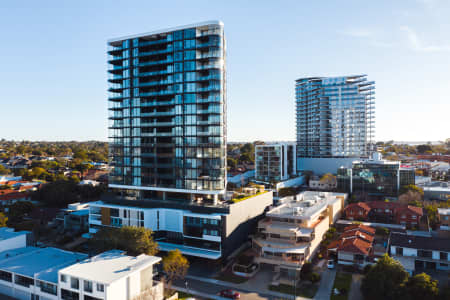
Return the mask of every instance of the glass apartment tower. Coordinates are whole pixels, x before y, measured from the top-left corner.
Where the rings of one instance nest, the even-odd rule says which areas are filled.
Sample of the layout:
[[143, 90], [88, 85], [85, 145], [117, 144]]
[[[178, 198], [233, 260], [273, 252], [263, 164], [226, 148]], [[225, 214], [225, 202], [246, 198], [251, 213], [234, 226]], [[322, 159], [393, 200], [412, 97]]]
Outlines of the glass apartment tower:
[[143, 199], [192, 200], [193, 194], [207, 198], [215, 198], [224, 191], [226, 183], [226, 120], [225, 43], [223, 23], [216, 21], [212, 21], [109, 40], [108, 45], [109, 120], [110, 160], [113, 170], [110, 175], [110, 187], [122, 193]]
[[296, 100], [297, 156], [311, 158], [328, 158], [369, 157], [371, 150], [371, 142], [374, 132], [374, 82], [368, 80], [366, 75], [358, 75], [354, 76], [332, 77], [320, 77], [304, 78], [296, 80]]

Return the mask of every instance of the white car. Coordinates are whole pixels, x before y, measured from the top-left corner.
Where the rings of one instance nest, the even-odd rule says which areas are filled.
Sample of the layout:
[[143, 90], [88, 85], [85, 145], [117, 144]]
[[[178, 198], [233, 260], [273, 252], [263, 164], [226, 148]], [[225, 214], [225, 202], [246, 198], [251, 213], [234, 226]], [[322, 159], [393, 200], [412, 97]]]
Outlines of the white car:
[[327, 264], [327, 268], [329, 269], [333, 269], [335, 268], [335, 264], [333, 260], [328, 260]]

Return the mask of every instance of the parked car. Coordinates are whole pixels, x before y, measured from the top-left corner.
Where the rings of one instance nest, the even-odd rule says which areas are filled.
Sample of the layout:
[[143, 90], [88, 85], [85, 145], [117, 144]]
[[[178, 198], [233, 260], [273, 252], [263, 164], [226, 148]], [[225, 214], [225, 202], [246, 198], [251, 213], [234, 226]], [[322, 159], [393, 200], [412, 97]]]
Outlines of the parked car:
[[335, 268], [335, 264], [334, 260], [328, 260], [327, 265], [328, 269], [333, 269]]
[[227, 290], [223, 290], [218, 294], [222, 297], [233, 299], [240, 299], [240, 293], [236, 291], [229, 289], [225, 289]]

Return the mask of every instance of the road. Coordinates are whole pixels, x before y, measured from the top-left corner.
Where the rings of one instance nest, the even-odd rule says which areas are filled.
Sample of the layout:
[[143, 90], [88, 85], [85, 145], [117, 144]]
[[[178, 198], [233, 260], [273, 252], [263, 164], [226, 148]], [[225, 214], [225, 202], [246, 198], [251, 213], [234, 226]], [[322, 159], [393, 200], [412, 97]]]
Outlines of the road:
[[[173, 285], [174, 288], [180, 291], [184, 291], [192, 294], [196, 291], [202, 293], [199, 296], [207, 297], [211, 299], [227, 299], [217, 296], [221, 290], [227, 289], [229, 288], [237, 291], [241, 294], [241, 299], [248, 300], [255, 300], [268, 299], [272, 300], [289, 299], [294, 299], [294, 297], [289, 295], [273, 292], [270, 294], [263, 292], [258, 292], [258, 287], [256, 286], [251, 290], [244, 289], [234, 284], [211, 279], [198, 280], [196, 279], [189, 278], [183, 281], [175, 281]], [[297, 300], [310, 300], [309, 298], [297, 297]], [[188, 289], [186, 291], [185, 281], [187, 281], [188, 285]]]

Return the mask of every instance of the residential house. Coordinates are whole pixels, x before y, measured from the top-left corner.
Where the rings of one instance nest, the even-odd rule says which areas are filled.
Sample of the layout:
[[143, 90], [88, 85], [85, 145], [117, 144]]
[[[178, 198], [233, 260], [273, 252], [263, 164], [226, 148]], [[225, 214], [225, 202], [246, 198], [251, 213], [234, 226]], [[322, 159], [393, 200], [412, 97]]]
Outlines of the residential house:
[[390, 253], [393, 258], [399, 261], [410, 274], [417, 272], [421, 272], [429, 270], [441, 270], [450, 271], [450, 239], [446, 238], [440, 238], [429, 236], [414, 235], [405, 233], [393, 232], [390, 236], [390, 244], [389, 242]]
[[363, 225], [352, 225], [345, 227], [344, 232], [340, 235], [339, 239], [331, 242], [327, 248], [329, 253], [333, 253], [337, 258], [338, 264], [347, 265], [353, 265], [362, 268], [368, 264], [372, 264], [374, 261], [374, 247], [373, 247], [375, 236], [375, 229], [371, 227]]

